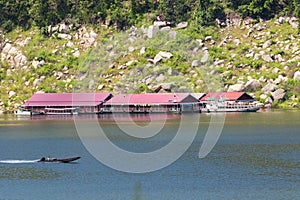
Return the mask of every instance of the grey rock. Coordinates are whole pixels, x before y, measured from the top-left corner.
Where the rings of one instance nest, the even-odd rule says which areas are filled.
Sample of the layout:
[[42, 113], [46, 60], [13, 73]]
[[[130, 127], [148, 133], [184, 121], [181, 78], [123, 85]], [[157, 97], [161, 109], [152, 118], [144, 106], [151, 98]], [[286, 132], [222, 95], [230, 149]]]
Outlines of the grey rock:
[[183, 29], [187, 28], [188, 24], [188, 22], [180, 22], [179, 25], [178, 23], [176, 27], [179, 29]]
[[260, 97], [260, 99], [267, 99], [269, 97], [265, 94], [261, 94]]
[[175, 30], [170, 30], [169, 33], [169, 38], [172, 39], [176, 39], [177, 33]]
[[261, 85], [260, 81], [255, 79], [252, 79], [248, 81], [245, 85], [245, 90], [255, 91], [259, 89], [261, 89], [262, 86]]
[[63, 33], [59, 33], [58, 35], [57, 33], [57, 37], [61, 39], [65, 39], [70, 40], [72, 39], [72, 36], [68, 34]]
[[33, 82], [33, 86], [35, 87], [41, 84], [41, 80], [37, 78], [37, 80], [36, 78]]
[[169, 26], [167, 26], [160, 29], [162, 31], [170, 31], [171, 29], [171, 27]]
[[262, 55], [262, 59], [267, 62], [272, 62], [273, 60], [271, 56], [267, 54], [263, 54], [265, 55]]
[[293, 79], [297, 81], [300, 81], [300, 71], [296, 71], [294, 74]]
[[280, 16], [277, 21], [279, 24], [283, 24], [285, 22], [285, 18], [281, 16]]
[[291, 25], [293, 29], [297, 29], [298, 28], [298, 24], [294, 22], [292, 23], [291, 24]]
[[75, 57], [79, 57], [80, 55], [80, 51], [77, 49], [76, 49], [72, 51], [72, 55]]
[[90, 90], [94, 89], [95, 81], [94, 80], [90, 80], [89, 83], [89, 90]]
[[146, 51], [146, 47], [142, 47], [140, 50], [140, 55], [143, 55]]
[[167, 74], [171, 76], [178, 75], [178, 73], [171, 68], [170, 68], [167, 70]]
[[155, 64], [161, 61], [163, 58], [160, 54], [158, 54], [154, 57], [153, 62]]
[[173, 55], [173, 54], [169, 52], [166, 52], [160, 51], [159, 54], [160, 55], [164, 58], [169, 59], [174, 56]]
[[26, 65], [27, 61], [27, 57], [22, 54], [17, 54], [14, 58], [14, 60], [17, 66], [22, 66]]
[[18, 53], [18, 49], [17, 48], [12, 46], [8, 52], [9, 55], [16, 55]]
[[275, 74], [279, 73], [280, 69], [276, 67], [276, 69], [275, 67], [272, 71], [273, 74]]
[[[130, 61], [129, 61], [125, 64], [127, 67], [139, 61], [135, 60], [132, 60]], [[124, 68], [123, 67], [123, 69], [124, 69]]]
[[160, 76], [156, 77], [155, 81], [156, 79], [156, 82], [161, 82], [165, 80], [165, 76], [163, 74], [159, 74], [159, 75]]
[[161, 86], [163, 90], [168, 91], [170, 92], [173, 86], [173, 83], [162, 83]]
[[279, 89], [273, 92], [271, 92], [272, 98], [273, 96], [274, 101], [279, 100], [281, 100], [285, 98], [286, 94], [285, 90], [281, 89]]
[[208, 53], [204, 53], [204, 55], [202, 57], [200, 62], [202, 63], [206, 63], [207, 62], [209, 58], [209, 54]]
[[152, 25], [148, 27], [147, 33], [147, 37], [149, 38], [153, 38], [156, 34], [159, 29], [159, 27], [158, 26], [154, 26]]
[[265, 101], [264, 103], [267, 104], [271, 104], [275, 101], [270, 97], [268, 97]]
[[191, 66], [194, 67], [198, 67], [199, 65], [199, 61], [197, 60], [193, 60]]
[[66, 45], [67, 47], [72, 48], [74, 47], [74, 43], [73, 42], [69, 40], [67, 44]]
[[91, 36], [89, 37], [96, 39], [98, 35], [99, 34], [97, 34], [92, 30], [91, 30], [89, 35]]
[[112, 50], [114, 46], [112, 45], [108, 45], [106, 48], [107, 51], [111, 51]]
[[262, 88], [262, 91], [266, 94], [267, 94], [276, 90], [276, 85], [271, 83], [268, 83], [267, 85]]
[[131, 46], [129, 48], [128, 46], [128, 51], [131, 52], [135, 51], [135, 48]]
[[269, 40], [267, 40], [263, 45], [262, 47], [265, 49], [270, 47], [272, 44], [273, 43]]
[[168, 24], [167, 23], [166, 21], [154, 21], [153, 25], [159, 27], [159, 28], [164, 27]]
[[63, 23], [64, 24], [60, 24], [58, 32], [59, 31], [61, 33], [69, 34], [70, 32], [70, 27], [67, 25]]
[[213, 37], [211, 36], [206, 36], [205, 39], [205, 41], [209, 41], [213, 40]]
[[245, 88], [244, 84], [236, 84], [234, 85], [230, 85], [227, 91], [228, 92], [239, 92], [244, 90]]
[[6, 43], [3, 48], [2, 51], [2, 53], [7, 54], [8, 54], [8, 53], [12, 47], [12, 44], [8, 43]]
[[8, 95], [9, 93], [9, 98], [11, 98], [16, 95], [16, 92], [14, 91], [9, 91]]

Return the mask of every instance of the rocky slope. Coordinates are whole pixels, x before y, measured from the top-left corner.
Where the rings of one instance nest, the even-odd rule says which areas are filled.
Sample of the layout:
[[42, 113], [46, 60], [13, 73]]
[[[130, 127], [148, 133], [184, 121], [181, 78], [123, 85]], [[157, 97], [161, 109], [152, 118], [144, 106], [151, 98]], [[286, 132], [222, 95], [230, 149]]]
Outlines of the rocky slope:
[[219, 29], [200, 35], [190, 35], [189, 24], [185, 22], [172, 26], [167, 22], [155, 22], [151, 25], [138, 28], [133, 27], [129, 30], [123, 33], [111, 31], [111, 28], [103, 27], [76, 27], [62, 23], [54, 27], [48, 26], [49, 37], [42, 37], [37, 30], [23, 31], [16, 30], [12, 33], [0, 35], [0, 47], [1, 57], [0, 68], [1, 92], [0, 113], [14, 110], [35, 92], [109, 91], [115, 93], [126, 92], [205, 92], [221, 90], [226, 91], [247, 91], [267, 107], [276, 106], [287, 108], [297, 108], [300, 104], [300, 69], [299, 65], [300, 51], [300, 39], [296, 29], [298, 19], [289, 17], [281, 17], [275, 20], [257, 22], [251, 19], [242, 21], [238, 18], [228, 19], [226, 24], [221, 24]]

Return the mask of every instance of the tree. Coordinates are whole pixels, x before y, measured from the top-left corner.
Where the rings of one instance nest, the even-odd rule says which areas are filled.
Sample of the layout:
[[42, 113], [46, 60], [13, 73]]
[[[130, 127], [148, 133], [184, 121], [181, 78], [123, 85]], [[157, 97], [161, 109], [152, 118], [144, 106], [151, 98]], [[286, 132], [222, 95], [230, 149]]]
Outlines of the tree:
[[[294, 9], [294, 14], [299, 20], [300, 18], [300, 0], [294, 0], [293, 2], [295, 10]], [[298, 35], [300, 32], [300, 21], [298, 24]]]

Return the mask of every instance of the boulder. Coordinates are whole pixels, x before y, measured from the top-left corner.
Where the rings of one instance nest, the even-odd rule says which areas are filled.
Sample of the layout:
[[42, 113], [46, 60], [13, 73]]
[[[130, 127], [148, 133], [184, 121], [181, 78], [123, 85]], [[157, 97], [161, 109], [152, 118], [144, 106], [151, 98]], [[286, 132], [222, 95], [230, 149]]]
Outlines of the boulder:
[[269, 40], [267, 40], [263, 45], [263, 47], [264, 49], [269, 48], [272, 44], [273, 43]]
[[265, 94], [261, 94], [260, 96], [261, 97], [259, 98], [264, 100], [268, 98], [269, 97]]
[[271, 83], [268, 83], [264, 88], [263, 86], [262, 91], [266, 94], [267, 94], [276, 90], [276, 85]]
[[279, 89], [277, 90], [273, 91], [275, 92], [271, 92], [272, 97], [274, 101], [279, 100], [283, 100], [285, 98], [286, 94], [285, 90], [283, 89]]
[[162, 31], [166, 31], [166, 32], [171, 30], [171, 27], [169, 26], [167, 26], [160, 29]]
[[105, 86], [106, 85], [100, 84], [97, 89], [100, 90], [102, 90]]
[[32, 62], [32, 66], [35, 68], [42, 66], [46, 63], [45, 62], [44, 60], [39, 61], [35, 60], [33, 61]]
[[300, 71], [296, 71], [294, 74], [293, 79], [297, 81], [300, 81]]
[[194, 67], [198, 67], [199, 65], [199, 61], [197, 60], [193, 60], [191, 66]]
[[111, 51], [112, 50], [114, 46], [112, 45], [108, 45], [106, 48], [107, 51]]
[[207, 62], [209, 58], [209, 54], [208, 53], [204, 53], [204, 55], [202, 57], [200, 62], [203, 64]]
[[228, 92], [239, 92], [244, 90], [245, 88], [244, 84], [236, 84], [234, 85], [230, 85], [227, 91]]
[[280, 16], [277, 21], [279, 24], [283, 24], [285, 22], [285, 18], [281, 16]]
[[68, 34], [63, 33], [59, 33], [58, 35], [57, 33], [57, 38], [71, 40], [72, 38], [72, 36]]
[[176, 39], [177, 33], [175, 30], [170, 30], [169, 33], [169, 38], [172, 39]]
[[166, 59], [166, 60], [171, 58], [173, 55], [173, 54], [169, 52], [165, 52], [161, 51], [154, 57], [153, 62], [155, 65], [158, 61], [159, 63], [162, 59]]
[[273, 74], [275, 74], [279, 73], [280, 69], [276, 67], [276, 69], [275, 67], [272, 71]]
[[162, 60], [163, 59], [161, 55], [159, 54], [158, 54], [154, 57], [153, 62], [155, 64]]
[[153, 25], [159, 27], [159, 28], [164, 27], [168, 24], [167, 23], [166, 21], [154, 21]]
[[129, 53], [130, 52], [134, 52], [135, 50], [135, 48], [131, 46], [129, 47], [128, 48]]
[[292, 23], [291, 24], [291, 25], [293, 29], [297, 29], [298, 28], [298, 24], [294, 22]]
[[8, 95], [9, 93], [9, 98], [11, 98], [16, 95], [16, 92], [14, 91], [9, 91]]
[[271, 56], [267, 54], [263, 54], [265, 55], [262, 55], [262, 59], [267, 62], [272, 62], [273, 60]]
[[89, 90], [93, 90], [94, 89], [95, 81], [94, 80], [90, 80], [89, 83]]
[[76, 49], [72, 51], [72, 55], [75, 57], [79, 57], [80, 55], [80, 51], [77, 49]]
[[27, 57], [20, 53], [18, 54], [14, 57], [14, 60], [17, 66], [22, 66], [26, 65], [27, 61]]
[[179, 29], [183, 29], [187, 28], [188, 24], [188, 22], [180, 22], [179, 25], [178, 23], [176, 27]]
[[92, 30], [91, 30], [89, 35], [91, 36], [89, 37], [96, 39], [98, 35], [97, 33], [96, 33]]
[[161, 82], [165, 80], [165, 76], [163, 74], [159, 74], [159, 75], [160, 76], [156, 77], [155, 81], [156, 79], [156, 82]]
[[245, 85], [245, 90], [255, 91], [261, 88], [261, 84], [259, 80], [254, 79], [250, 79]]
[[140, 55], [143, 55], [146, 51], [146, 47], [142, 47], [140, 50]]
[[161, 51], [159, 53], [163, 58], [170, 59], [173, 55], [173, 54], [169, 52], [165, 52]]
[[58, 31], [61, 33], [66, 33], [66, 34], [70, 33], [70, 27], [67, 25], [63, 23], [61, 24], [60, 25]]
[[33, 81], [33, 86], [35, 87], [41, 84], [41, 79], [38, 78]]
[[8, 53], [12, 47], [12, 44], [8, 43], [6, 43], [3, 48], [2, 51], [2, 53], [7, 54], [8, 54]]
[[156, 34], [159, 29], [159, 27], [158, 26], [154, 26], [152, 25], [148, 27], [147, 33], [147, 37], [149, 38], [153, 38]]
[[162, 89], [166, 91], [170, 92], [173, 86], [173, 84], [171, 83], [162, 83], [161, 86]]

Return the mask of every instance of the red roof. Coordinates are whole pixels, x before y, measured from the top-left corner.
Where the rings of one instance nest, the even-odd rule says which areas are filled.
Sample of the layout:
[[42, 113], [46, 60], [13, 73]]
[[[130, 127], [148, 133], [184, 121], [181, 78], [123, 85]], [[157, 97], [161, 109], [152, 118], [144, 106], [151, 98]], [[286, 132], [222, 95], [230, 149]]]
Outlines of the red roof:
[[24, 106], [96, 106], [101, 104], [107, 100], [112, 95], [108, 92], [104, 92], [106, 93], [39, 93], [35, 94], [28, 100], [22, 105]]
[[[186, 99], [186, 98], [191, 96], [190, 94], [186, 93], [147, 93], [145, 94], [118, 94], [113, 97], [108, 101], [104, 104], [107, 105], [125, 105], [144, 104], [170, 104], [179, 103]], [[197, 100], [195, 97], [191, 97], [195, 101], [190, 101], [189, 103], [197, 102]]]
[[[205, 96], [201, 98], [201, 101], [217, 100], [224, 99], [222, 100], [232, 101], [243, 100], [247, 99], [252, 100], [254, 99], [249, 95], [244, 92], [212, 92], [205, 95]], [[244, 98], [241, 98], [242, 97]]]

